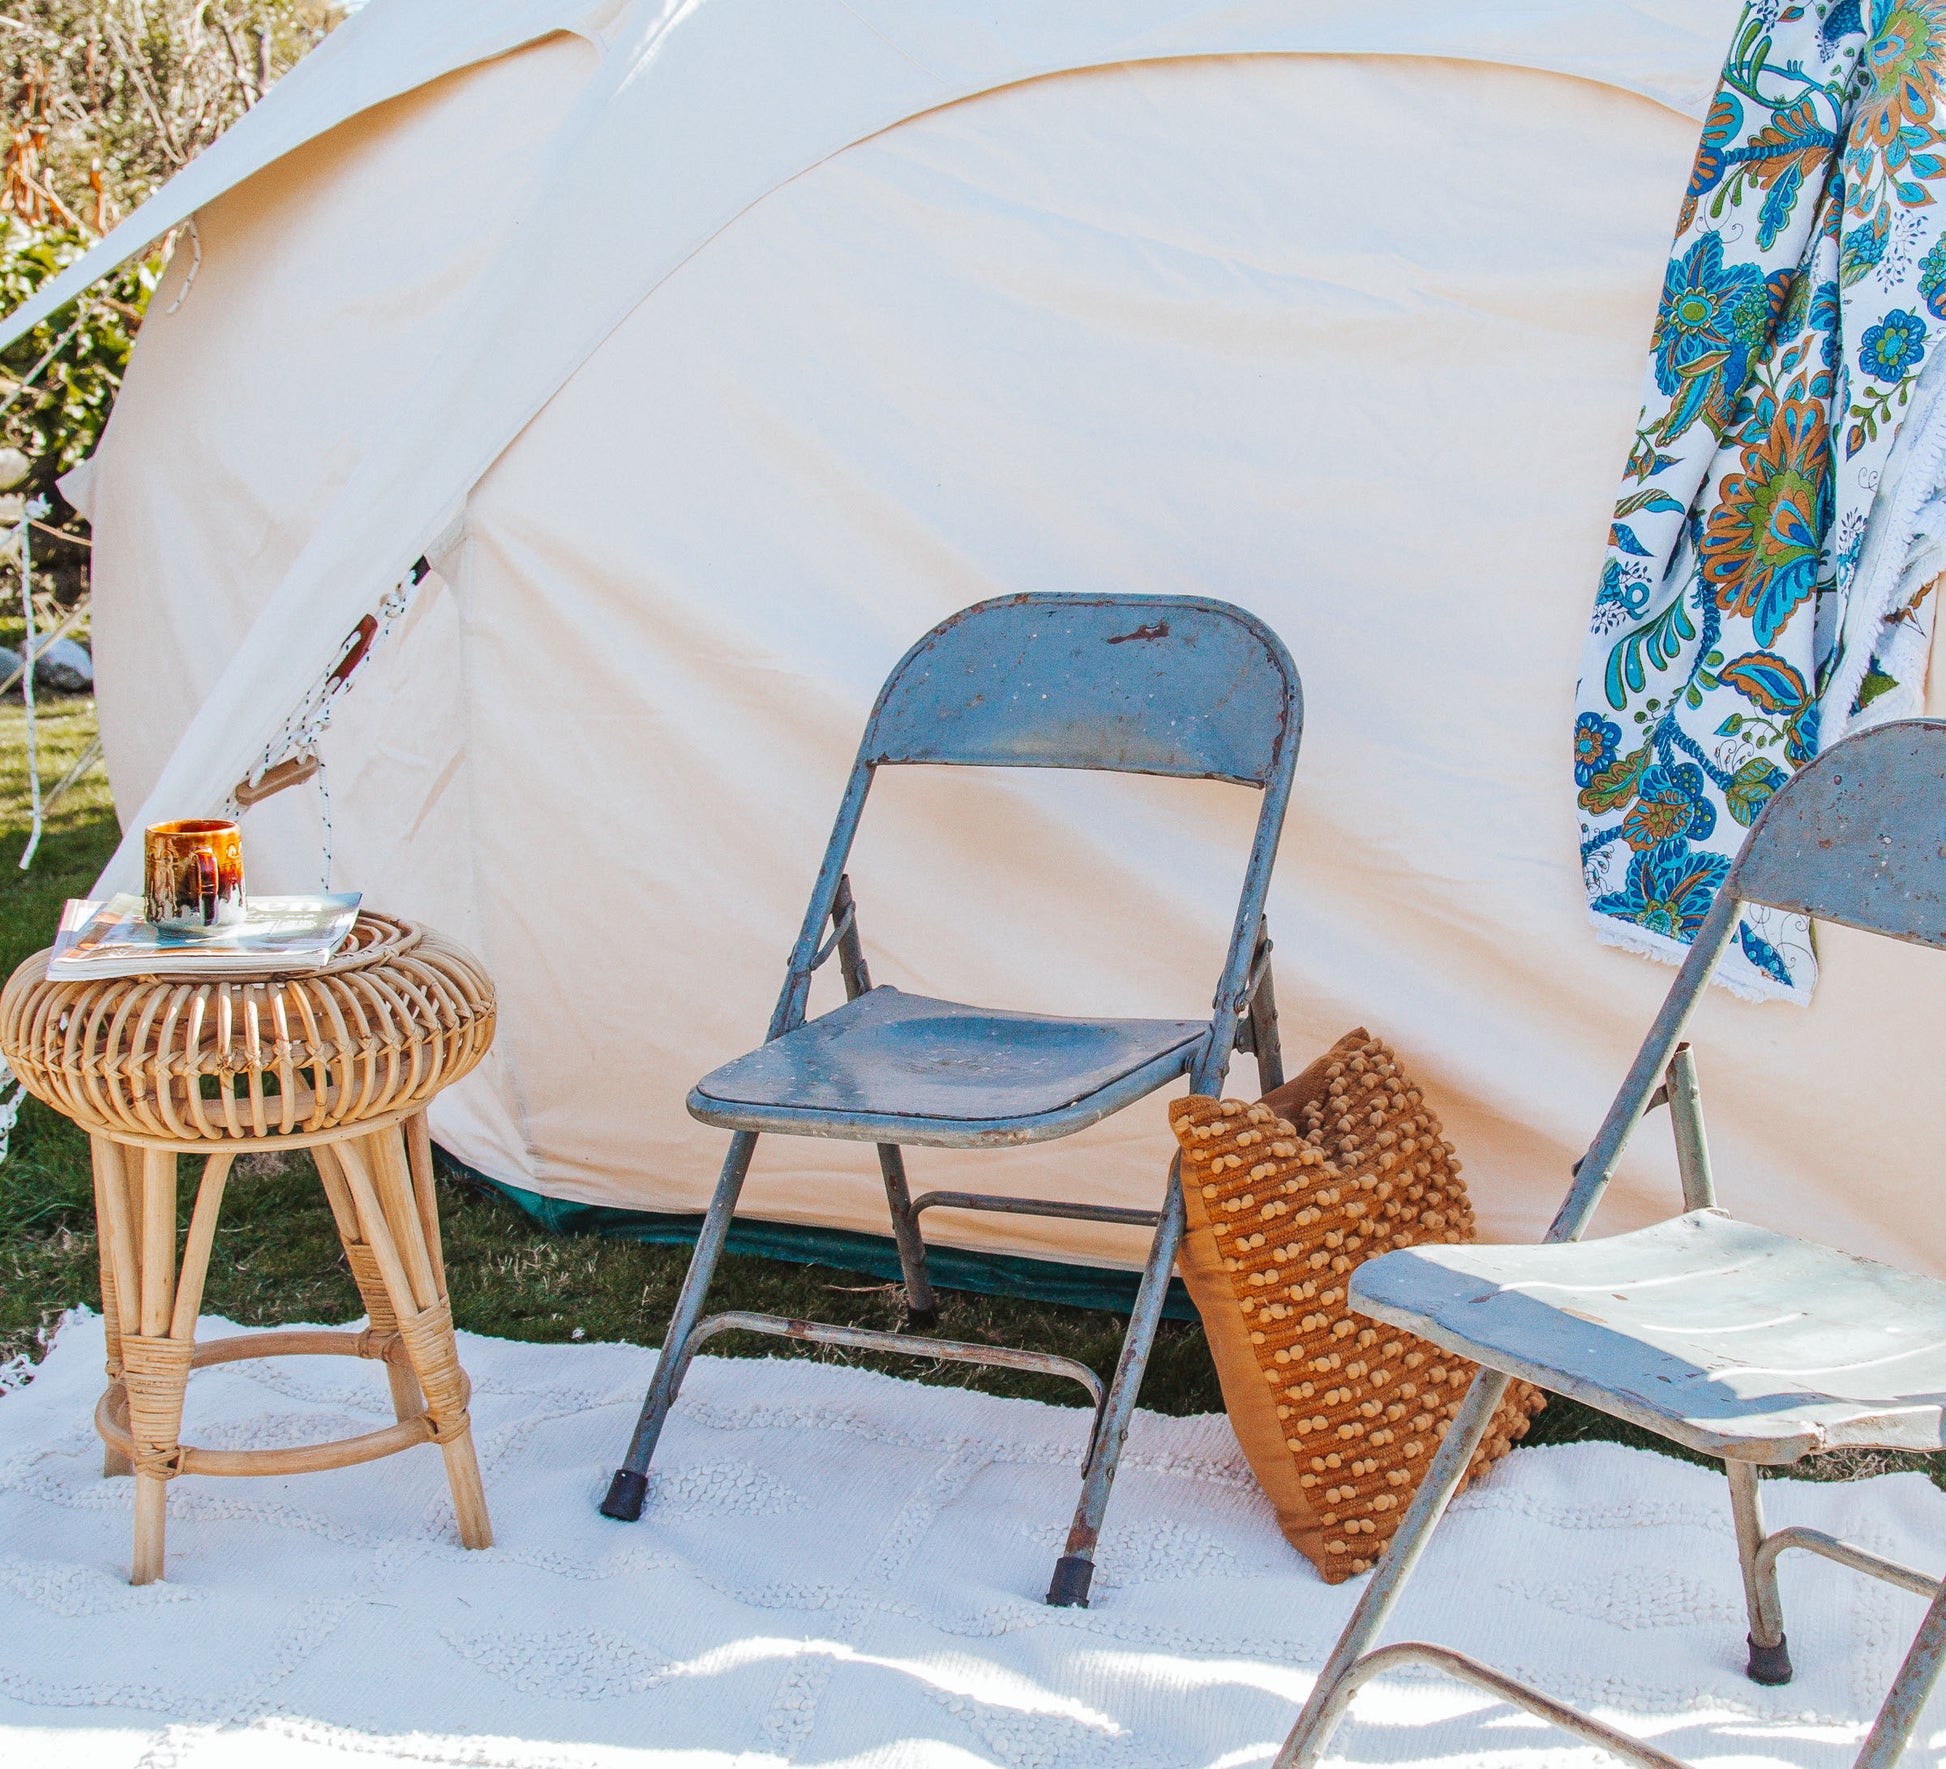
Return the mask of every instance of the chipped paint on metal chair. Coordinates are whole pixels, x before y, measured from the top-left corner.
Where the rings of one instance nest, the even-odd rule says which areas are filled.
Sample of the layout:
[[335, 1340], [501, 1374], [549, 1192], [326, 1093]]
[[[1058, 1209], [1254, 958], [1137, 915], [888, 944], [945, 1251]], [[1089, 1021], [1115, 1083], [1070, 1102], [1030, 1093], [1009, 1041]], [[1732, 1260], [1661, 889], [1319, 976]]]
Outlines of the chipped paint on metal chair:
[[[1096, 1406], [1077, 1510], [1047, 1598], [1051, 1604], [1086, 1604], [1103, 1515], [1184, 1228], [1179, 1175], [1171, 1166], [1159, 1211], [954, 1191], [910, 1195], [903, 1146], [994, 1147], [1066, 1137], [1187, 1075], [1197, 1093], [1219, 1092], [1233, 1049], [1252, 1052], [1266, 1089], [1282, 1082], [1264, 905], [1302, 727], [1299, 676], [1279, 639], [1249, 614], [1223, 603], [1193, 598], [1040, 594], [995, 599], [961, 611], [920, 640], [889, 676], [868, 722], [764, 1044], [700, 1080], [687, 1101], [696, 1118], [734, 1133], [629, 1451], [600, 1509], [613, 1519], [639, 1518], [656, 1441], [698, 1343], [730, 1329], [1063, 1375], [1085, 1386]], [[911, 763], [1130, 772], [1244, 784], [1262, 791], [1257, 827], [1211, 1015], [1205, 1020], [1066, 1019], [938, 1001], [870, 982], [845, 865], [876, 770]], [[938, 1324], [919, 1218], [934, 1208], [1046, 1215], [1153, 1227], [1154, 1234], [1115, 1374], [1107, 1389], [1084, 1365], [1048, 1354], [744, 1313], [703, 1318], [703, 1305], [759, 1135], [769, 1132], [875, 1143], [913, 1329]], [[835, 952], [845, 982], [846, 1004], [807, 1020], [811, 977]]]
[[[1375, 1645], [1511, 1378], [1525, 1379], [1724, 1461], [1746, 1594], [1750, 1679], [1772, 1686], [1792, 1678], [1777, 1576], [1779, 1554], [1802, 1549], [1932, 1600], [1856, 1761], [1859, 1769], [1890, 1769], [1902, 1752], [1946, 1653], [1946, 1593], [1940, 1581], [1812, 1529], [1764, 1529], [1757, 1471], [1840, 1446], [1937, 1451], [1946, 1447], [1946, 1283], [1737, 1221], [1717, 1207], [1693, 1057], [1681, 1035], [1747, 901], [1928, 946], [1946, 947], [1946, 723], [1913, 719], [1845, 739], [1799, 772], [1768, 803], [1726, 880], [1542, 1244], [1533, 1246], [1429, 1246], [1391, 1253], [1364, 1265], [1349, 1286], [1352, 1306], [1479, 1363], [1482, 1368], [1279, 1756], [1277, 1769], [1307, 1769], [1321, 1760], [1358, 1686], [1397, 1664], [1431, 1664], [1629, 1760], [1670, 1769], [1675, 1759], [1451, 1649], [1414, 1642]], [[1650, 1109], [1670, 1108], [1685, 1212], [1645, 1230], [1581, 1241], [1633, 1129]]]

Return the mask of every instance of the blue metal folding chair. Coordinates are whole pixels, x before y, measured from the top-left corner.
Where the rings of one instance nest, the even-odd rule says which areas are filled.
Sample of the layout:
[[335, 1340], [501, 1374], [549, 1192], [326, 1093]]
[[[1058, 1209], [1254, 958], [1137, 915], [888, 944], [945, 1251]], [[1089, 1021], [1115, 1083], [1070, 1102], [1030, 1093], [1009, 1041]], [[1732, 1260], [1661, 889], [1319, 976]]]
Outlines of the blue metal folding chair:
[[[1097, 1405], [1078, 1508], [1047, 1601], [1085, 1605], [1106, 1501], [1166, 1295], [1184, 1221], [1178, 1173], [1172, 1165], [1159, 1212], [951, 1191], [910, 1196], [901, 1146], [1000, 1147], [1071, 1135], [1188, 1074], [1196, 1092], [1218, 1092], [1233, 1048], [1252, 1052], [1266, 1090], [1282, 1081], [1263, 907], [1301, 734], [1300, 679], [1282, 643], [1259, 621], [1226, 603], [1190, 598], [1038, 594], [985, 601], [948, 619], [907, 652], [882, 689], [864, 734], [764, 1044], [706, 1076], [688, 1096], [693, 1116], [734, 1133], [627, 1457], [600, 1509], [613, 1519], [639, 1518], [655, 1444], [695, 1348], [714, 1333], [736, 1330], [1064, 1375], [1084, 1385]], [[1131, 772], [1249, 784], [1264, 795], [1212, 1016], [1196, 1021], [1062, 1018], [965, 1006], [870, 984], [845, 865], [876, 769], [909, 763]], [[918, 1219], [927, 1208], [996, 1211], [1151, 1226], [1155, 1233], [1111, 1387], [1078, 1362], [1040, 1353], [737, 1312], [702, 1318], [703, 1303], [761, 1132], [841, 1138], [876, 1143], [912, 1328], [938, 1324]], [[849, 998], [842, 1007], [806, 1021], [811, 975], [836, 952]]]
[[[1756, 1470], [1841, 1446], [1933, 1451], [1946, 1448], [1946, 1284], [1740, 1222], [1717, 1208], [1694, 1065], [1682, 1029], [1749, 901], [1927, 946], [1946, 947], [1946, 723], [1908, 720], [1840, 742], [1790, 780], [1766, 806], [1710, 911], [1542, 1246], [1423, 1246], [1373, 1259], [1350, 1282], [1351, 1305], [1483, 1366], [1277, 1760], [1278, 1769], [1318, 1763], [1360, 1683], [1403, 1662], [1430, 1663], [1632, 1761], [1672, 1769], [1677, 1760], [1450, 1649], [1411, 1642], [1373, 1647], [1513, 1377], [1571, 1397], [1725, 1462], [1749, 1616], [1748, 1675], [1762, 1685], [1791, 1680], [1776, 1571], [1783, 1550], [1803, 1549], [1933, 1600], [1856, 1762], [1858, 1769], [1891, 1769], [1939, 1674], [1946, 1643], [1946, 1593], [1940, 1581], [1812, 1529], [1764, 1530]], [[1580, 1242], [1635, 1124], [1660, 1104], [1671, 1110], [1685, 1212], [1645, 1230]]]

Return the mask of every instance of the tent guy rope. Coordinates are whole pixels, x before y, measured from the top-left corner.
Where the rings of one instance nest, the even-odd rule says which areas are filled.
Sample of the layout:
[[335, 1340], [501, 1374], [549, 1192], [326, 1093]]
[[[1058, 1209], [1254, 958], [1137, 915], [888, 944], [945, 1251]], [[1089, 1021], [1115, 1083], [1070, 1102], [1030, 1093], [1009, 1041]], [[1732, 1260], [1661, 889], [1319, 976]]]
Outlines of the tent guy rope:
[[31, 388], [90, 317], [93, 308], [84, 302], [71, 324], [28, 371], [0, 404], [1, 417]]
[[[86, 602], [69, 613], [40, 646], [36, 645], [33, 603], [32, 530], [37, 527], [50, 534], [63, 533], [44, 520], [52, 511], [45, 497], [21, 497], [14, 543], [20, 576], [25, 629], [21, 666], [0, 689], [2, 694], [17, 680], [21, 683], [26, 716], [26, 748], [32, 816], [30, 837], [17, 865], [22, 872], [30, 869], [42, 836], [45, 811], [39, 774], [34, 669], [40, 653], [83, 615]], [[93, 302], [82, 302], [68, 327], [30, 368], [0, 404], [1, 417], [34, 386], [95, 311]], [[0, 1161], [5, 1159], [6, 1135], [18, 1106], [18, 1092], [0, 1128]], [[78, 773], [61, 784], [64, 792]]]
[[254, 805], [290, 787], [314, 778], [318, 784], [321, 828], [321, 889], [329, 891], [333, 864], [331, 804], [321, 740], [337, 702], [375, 651], [380, 649], [410, 605], [413, 595], [431, 568], [424, 557], [347, 636], [334, 663], [319, 678], [225, 800], [221, 815], [234, 819]]
[[49, 509], [44, 499], [23, 500], [15, 541], [24, 624], [22, 686], [25, 715], [25, 738], [31, 809], [31, 834], [17, 865], [22, 872], [29, 868], [42, 838], [44, 810], [39, 772], [35, 689], [33, 661], [36, 657], [33, 592], [31, 537], [34, 516], [44, 516]]

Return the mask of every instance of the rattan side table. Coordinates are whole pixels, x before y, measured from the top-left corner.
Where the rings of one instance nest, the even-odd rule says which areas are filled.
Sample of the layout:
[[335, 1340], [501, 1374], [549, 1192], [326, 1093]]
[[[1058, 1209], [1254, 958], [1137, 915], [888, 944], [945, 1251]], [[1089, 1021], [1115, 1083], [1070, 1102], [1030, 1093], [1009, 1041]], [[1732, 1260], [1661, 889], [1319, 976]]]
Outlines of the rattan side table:
[[[445, 1279], [424, 1104], [479, 1063], [495, 1033], [494, 990], [474, 959], [430, 930], [366, 910], [339, 956], [320, 972], [216, 980], [161, 976], [49, 983], [45, 951], [22, 963], [0, 991], [0, 1052], [27, 1089], [91, 1134], [109, 1380], [96, 1414], [108, 1475], [134, 1473], [133, 1584], [163, 1576], [167, 1484], [179, 1475], [286, 1475], [360, 1463], [431, 1441], [442, 1449], [461, 1540], [470, 1549], [491, 1545], [491, 1528], [470, 1430], [468, 1381], [458, 1361]], [[238, 1154], [310, 1148], [370, 1323], [364, 1331], [276, 1331], [196, 1345], [195, 1328], [222, 1200]], [[178, 1441], [190, 1370], [245, 1358], [320, 1353], [380, 1359], [387, 1373], [396, 1423], [372, 1433], [291, 1450], [203, 1450]], [[177, 1162], [181, 1154], [206, 1157], [178, 1267]]]

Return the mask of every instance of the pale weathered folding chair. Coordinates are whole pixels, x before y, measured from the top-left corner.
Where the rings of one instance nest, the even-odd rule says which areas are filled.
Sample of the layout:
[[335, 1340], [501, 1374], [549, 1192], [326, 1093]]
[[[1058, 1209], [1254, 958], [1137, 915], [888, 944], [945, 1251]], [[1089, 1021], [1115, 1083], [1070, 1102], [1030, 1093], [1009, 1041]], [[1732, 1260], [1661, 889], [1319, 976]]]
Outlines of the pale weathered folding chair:
[[[1796, 775], [1769, 802], [1732, 868], [1542, 1246], [1421, 1246], [1376, 1258], [1353, 1275], [1350, 1304], [1483, 1365], [1279, 1757], [1279, 1769], [1318, 1763], [1359, 1684], [1403, 1662], [1429, 1663], [1626, 1758], [1668, 1769], [1676, 1760], [1450, 1649], [1411, 1642], [1373, 1647], [1507, 1387], [1518, 1376], [1725, 1462], [1749, 1616], [1748, 1676], [1770, 1686], [1791, 1680], [1777, 1577], [1778, 1555], [1800, 1548], [1933, 1600], [1856, 1762], [1858, 1769], [1888, 1769], [1898, 1758], [1939, 1673], [1946, 1642], [1946, 1595], [1940, 1581], [1809, 1528], [1764, 1531], [1756, 1470], [1839, 1447], [1934, 1451], [1946, 1448], [1946, 1284], [1740, 1222], [1716, 1207], [1695, 1068], [1681, 1032], [1746, 903], [1762, 904], [1923, 945], [1946, 947], [1946, 723], [1916, 720], [1888, 725], [1839, 743]], [[1645, 1112], [1666, 1103], [1671, 1111], [1685, 1212], [1644, 1230], [1580, 1242], [1631, 1132]]]
[[[1279, 639], [1240, 609], [1208, 599], [1035, 594], [982, 602], [942, 623], [909, 651], [883, 687], [866, 729], [763, 1046], [708, 1074], [688, 1096], [693, 1116], [734, 1133], [626, 1460], [600, 1508], [613, 1519], [639, 1518], [656, 1441], [695, 1348], [714, 1333], [736, 1330], [1056, 1374], [1082, 1383], [1097, 1405], [1077, 1511], [1047, 1598], [1051, 1604], [1086, 1604], [1107, 1497], [1160, 1317], [1184, 1222], [1177, 1168], [1170, 1168], [1160, 1211], [948, 1191], [910, 1197], [901, 1146], [1000, 1147], [1071, 1135], [1188, 1074], [1197, 1093], [1218, 1092], [1233, 1048], [1252, 1052], [1265, 1090], [1282, 1082], [1263, 908], [1301, 733], [1299, 676]], [[1132, 772], [1239, 783], [1262, 790], [1256, 832], [1211, 1016], [1206, 1020], [1070, 1019], [965, 1006], [870, 984], [845, 866], [875, 770], [900, 763]], [[1049, 1354], [735, 1312], [702, 1319], [702, 1307], [758, 1137], [764, 1131], [875, 1142], [904, 1280], [909, 1327], [938, 1324], [918, 1218], [929, 1208], [1018, 1213], [1148, 1226], [1155, 1231], [1111, 1387], [1081, 1363]], [[806, 1021], [811, 975], [836, 951], [848, 998], [843, 1007]]]

